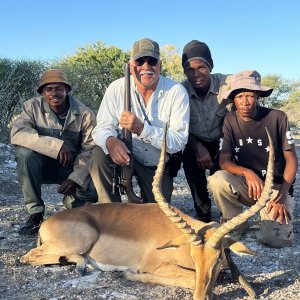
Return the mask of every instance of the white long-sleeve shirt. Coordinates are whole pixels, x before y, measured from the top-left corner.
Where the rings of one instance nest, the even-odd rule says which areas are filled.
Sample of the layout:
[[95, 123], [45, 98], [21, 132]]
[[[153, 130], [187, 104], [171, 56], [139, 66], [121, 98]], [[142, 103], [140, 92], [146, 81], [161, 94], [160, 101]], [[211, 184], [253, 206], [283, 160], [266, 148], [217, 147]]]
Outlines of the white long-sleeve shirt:
[[[175, 153], [184, 149], [188, 139], [189, 121], [190, 112], [189, 105], [189, 97], [184, 87], [180, 84], [170, 79], [160, 75], [158, 85], [155, 91], [152, 95], [146, 107], [144, 106], [144, 102], [142, 97], [137, 90], [131, 75], [131, 111], [140, 119], [144, 122], [144, 128], [140, 135], [132, 134], [133, 150], [134, 159], [147, 166], [156, 166], [158, 162], [162, 145], [163, 135], [165, 125], [168, 124], [167, 137], [167, 153]], [[108, 151], [106, 145], [107, 138], [111, 136], [118, 137], [122, 137], [122, 132], [119, 123], [120, 114], [124, 111], [124, 89], [125, 81], [123, 77], [110, 84], [106, 91], [100, 106], [97, 116], [97, 124], [92, 133], [94, 140], [103, 150], [108, 155]], [[151, 125], [146, 122], [141, 106], [142, 105]]]

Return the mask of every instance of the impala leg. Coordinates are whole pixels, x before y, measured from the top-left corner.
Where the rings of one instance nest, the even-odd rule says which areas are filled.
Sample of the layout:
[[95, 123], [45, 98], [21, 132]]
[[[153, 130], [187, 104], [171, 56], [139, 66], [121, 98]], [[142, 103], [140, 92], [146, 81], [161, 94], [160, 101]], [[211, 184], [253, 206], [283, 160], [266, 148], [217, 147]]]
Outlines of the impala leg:
[[26, 264], [24, 263], [28, 263], [34, 265], [46, 265], [59, 264], [63, 264], [67, 262], [76, 264], [76, 271], [82, 276], [84, 275], [86, 270], [87, 262], [86, 258], [81, 255], [77, 254], [69, 254], [64, 250], [60, 249], [56, 249], [54, 254], [52, 250], [51, 252], [52, 247], [47, 247], [44, 243], [42, 246], [32, 249], [28, 253], [21, 257], [20, 262]]
[[87, 264], [87, 260], [84, 256], [77, 254], [71, 254], [73, 255], [69, 255], [65, 256], [66, 260], [70, 263], [75, 263], [76, 265], [76, 272], [80, 273], [79, 274], [79, 275], [84, 276], [86, 273]]
[[144, 272], [140, 273], [134, 270], [130, 269], [124, 271], [124, 274], [127, 279], [133, 281], [137, 281], [145, 283], [165, 285], [175, 286], [179, 286], [184, 288], [195, 289], [195, 271], [181, 268], [173, 265], [174, 266], [163, 267], [164, 270], [158, 269], [153, 273]]
[[[59, 257], [57, 254], [53, 254], [49, 255], [46, 250], [48, 249], [43, 245], [42, 245], [31, 250], [27, 253], [21, 257], [20, 262], [25, 264], [28, 263], [34, 265], [53, 264], [58, 264], [59, 262]], [[48, 256], [49, 260], [48, 262], [47, 258]]]
[[21, 257], [20, 262], [25, 264], [28, 263], [34, 265], [43, 265], [60, 264], [60, 255], [52, 254], [39, 255], [39, 254], [35, 252], [33, 253], [28, 253], [25, 255]]

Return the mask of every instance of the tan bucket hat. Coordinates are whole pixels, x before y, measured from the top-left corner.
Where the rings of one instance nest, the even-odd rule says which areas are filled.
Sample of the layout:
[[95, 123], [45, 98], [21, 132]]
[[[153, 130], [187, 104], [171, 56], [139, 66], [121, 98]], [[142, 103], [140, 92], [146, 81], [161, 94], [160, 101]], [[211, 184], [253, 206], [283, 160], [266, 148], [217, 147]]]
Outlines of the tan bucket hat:
[[43, 87], [47, 84], [54, 83], [64, 83], [69, 89], [70, 92], [72, 88], [69, 82], [68, 81], [66, 74], [62, 71], [57, 69], [49, 69], [42, 74], [37, 92], [41, 95]]
[[230, 97], [233, 92], [240, 89], [243, 89], [260, 92], [260, 97], [267, 97], [272, 94], [273, 88], [261, 85], [261, 75], [257, 71], [253, 70], [246, 70], [227, 76], [224, 86], [221, 86], [219, 94], [219, 99], [231, 99]]

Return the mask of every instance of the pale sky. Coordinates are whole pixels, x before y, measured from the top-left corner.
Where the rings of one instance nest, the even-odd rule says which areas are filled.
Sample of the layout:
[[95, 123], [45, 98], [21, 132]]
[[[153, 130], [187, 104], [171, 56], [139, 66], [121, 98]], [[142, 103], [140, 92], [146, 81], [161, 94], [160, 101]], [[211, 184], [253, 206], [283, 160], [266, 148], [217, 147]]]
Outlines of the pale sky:
[[279, 74], [286, 79], [300, 80], [300, 1], [296, 0], [205, 0], [179, 0], [124, 1], [76, 0], [53, 0], [49, 1], [35, 0], [9, 0], [1, 1], [0, 36], [0, 58], [50, 60], [67, 55], [73, 55], [79, 47], [84, 47], [102, 40], [107, 46], [113, 45], [124, 50], [130, 50], [134, 41], [147, 37], [156, 41], [162, 46], [169, 44], [174, 45], [181, 51], [186, 43], [194, 39], [207, 43], [210, 48], [215, 66], [212, 72], [232, 73], [247, 69], [255, 69], [263, 75], [272, 74]]

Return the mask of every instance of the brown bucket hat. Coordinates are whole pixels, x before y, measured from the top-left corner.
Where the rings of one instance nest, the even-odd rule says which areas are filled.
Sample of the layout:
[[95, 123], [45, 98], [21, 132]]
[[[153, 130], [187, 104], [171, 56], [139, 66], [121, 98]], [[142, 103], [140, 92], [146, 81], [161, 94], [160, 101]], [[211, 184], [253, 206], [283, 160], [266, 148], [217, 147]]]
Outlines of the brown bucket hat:
[[261, 85], [261, 76], [257, 71], [253, 70], [246, 70], [238, 73], [227, 76], [225, 83], [220, 89], [219, 95], [219, 99], [231, 99], [230, 97], [233, 92], [240, 89], [244, 89], [253, 91], [257, 91], [260, 93], [260, 97], [267, 97], [271, 95], [273, 88]]
[[46, 84], [55, 83], [64, 83], [69, 89], [70, 92], [72, 88], [69, 82], [68, 81], [66, 74], [62, 71], [57, 69], [49, 69], [42, 74], [37, 92], [40, 94], [42, 93], [43, 88]]

